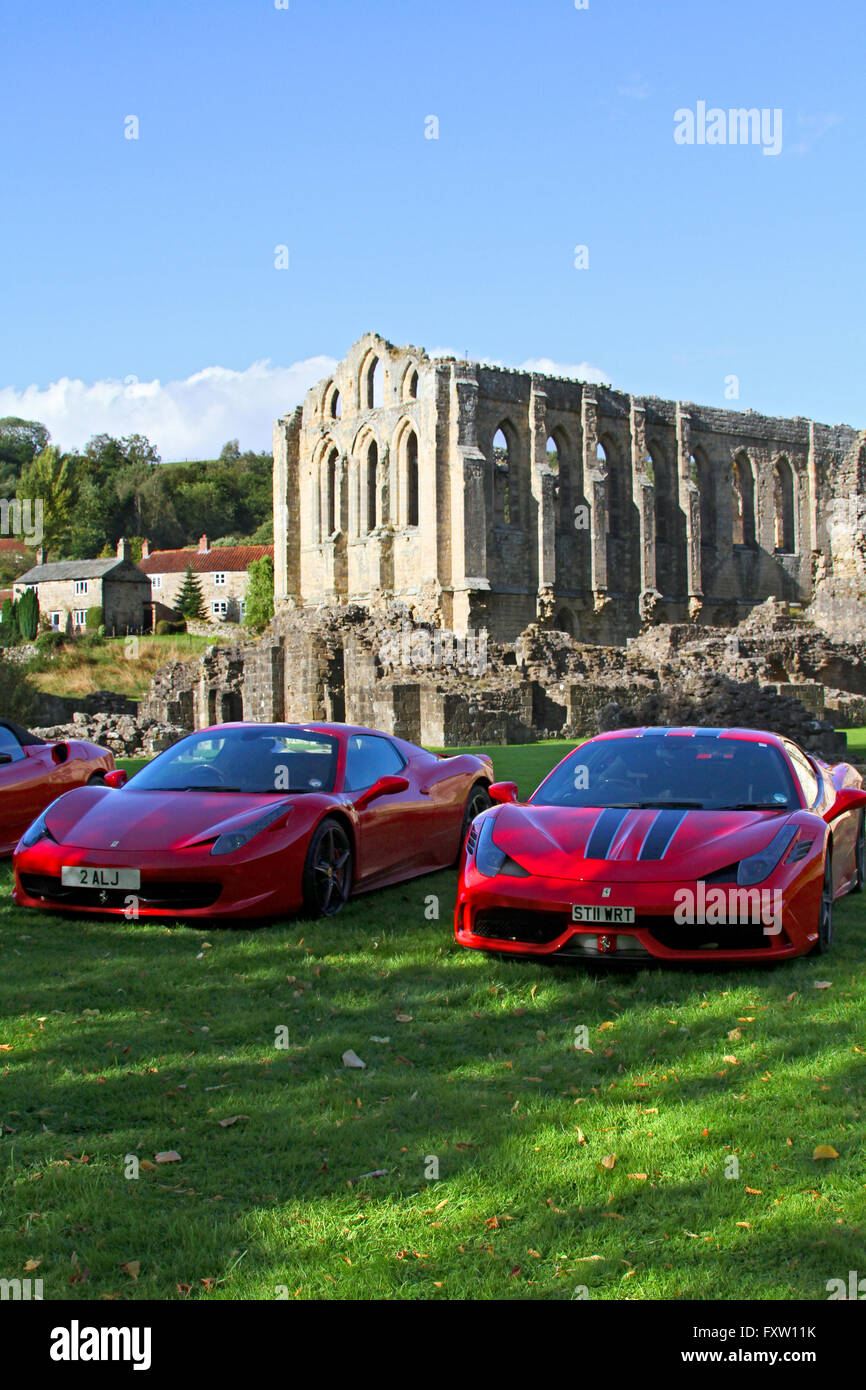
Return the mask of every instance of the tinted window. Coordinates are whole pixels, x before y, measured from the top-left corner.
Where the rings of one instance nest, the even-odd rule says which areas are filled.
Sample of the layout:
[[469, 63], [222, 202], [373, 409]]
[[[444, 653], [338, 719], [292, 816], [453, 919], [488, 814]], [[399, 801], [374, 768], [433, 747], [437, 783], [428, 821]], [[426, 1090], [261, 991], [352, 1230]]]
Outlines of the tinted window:
[[137, 774], [130, 784], [135, 790], [230, 789], [251, 793], [333, 791], [337, 757], [337, 740], [331, 736], [278, 726], [258, 726], [250, 729], [231, 729], [213, 733], [194, 734], [180, 741]]
[[0, 754], [6, 755], [2, 760], [4, 765], [10, 761], [15, 762], [23, 759], [25, 755], [15, 735], [6, 726], [0, 725]]
[[686, 804], [706, 809], [752, 806], [792, 810], [796, 805], [794, 784], [780, 749], [757, 741], [711, 736], [661, 735], [592, 740], [574, 752], [531, 797], [532, 804], [580, 807]]
[[349, 737], [347, 745], [345, 791], [360, 791], [369, 787], [382, 776], [399, 774], [404, 766], [404, 761], [394, 746], [386, 739], [377, 736], [358, 735]]

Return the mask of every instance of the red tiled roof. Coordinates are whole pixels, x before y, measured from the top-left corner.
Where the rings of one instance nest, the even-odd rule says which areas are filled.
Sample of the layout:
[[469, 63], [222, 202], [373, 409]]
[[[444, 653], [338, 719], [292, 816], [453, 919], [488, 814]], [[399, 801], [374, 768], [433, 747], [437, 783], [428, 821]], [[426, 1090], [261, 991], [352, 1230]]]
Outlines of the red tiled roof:
[[184, 573], [190, 566], [195, 573], [246, 571], [250, 564], [266, 556], [273, 558], [274, 546], [235, 546], [213, 548], [207, 551], [184, 549], [156, 551], [138, 561], [138, 568], [148, 575], [170, 573]]
[[7, 538], [0, 538], [0, 551], [7, 552], [16, 552], [25, 553], [30, 548], [26, 540], [15, 537], [9, 537]]

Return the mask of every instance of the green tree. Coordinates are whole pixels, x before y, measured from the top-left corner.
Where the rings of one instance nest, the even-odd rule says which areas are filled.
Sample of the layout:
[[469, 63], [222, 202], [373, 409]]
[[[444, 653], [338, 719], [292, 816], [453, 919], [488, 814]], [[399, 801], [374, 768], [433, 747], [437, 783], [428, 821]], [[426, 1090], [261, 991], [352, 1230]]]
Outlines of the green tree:
[[274, 616], [274, 566], [270, 555], [253, 562], [248, 568], [249, 582], [246, 602], [245, 625], [255, 631], [262, 631]]
[[30, 499], [35, 503], [42, 502], [42, 544], [46, 551], [62, 551], [70, 529], [76, 493], [72, 462], [69, 456], [62, 455], [56, 447], [48, 444], [23, 471], [17, 489], [18, 499]]
[[20, 636], [18, 624], [17, 604], [12, 598], [7, 598], [3, 601], [0, 620], [0, 633], [4, 645], [12, 645], [16, 644]]
[[25, 420], [18, 417], [0, 418], [0, 490], [5, 496], [13, 490], [23, 468], [31, 462], [48, 444], [50, 437], [48, 429], [39, 422]]
[[186, 570], [183, 582], [174, 603], [174, 609], [187, 619], [203, 619], [206, 613], [204, 600], [199, 579], [190, 566]]
[[37, 594], [35, 589], [29, 588], [22, 594], [17, 606], [17, 623], [22, 639], [27, 642], [32, 642], [37, 635], [39, 618], [39, 607]]

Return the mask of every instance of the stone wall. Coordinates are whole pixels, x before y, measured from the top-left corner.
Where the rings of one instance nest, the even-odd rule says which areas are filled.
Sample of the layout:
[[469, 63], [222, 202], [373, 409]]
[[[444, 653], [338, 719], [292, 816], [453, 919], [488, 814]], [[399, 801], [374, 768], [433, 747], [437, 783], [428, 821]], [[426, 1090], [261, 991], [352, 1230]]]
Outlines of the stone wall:
[[852, 623], [851, 599], [866, 591], [864, 441], [852, 428], [637, 396], [600, 385], [452, 359], [433, 359], [416, 347], [400, 347], [367, 333], [328, 377], [307, 392], [302, 408], [276, 422], [274, 471], [276, 601], [281, 608], [360, 603], [372, 608], [391, 598], [408, 604], [413, 618], [461, 631], [485, 628], [494, 641], [511, 642], [535, 620], [590, 642], [623, 644], [648, 622], [695, 621], [733, 625], [768, 597], [807, 604], [818, 592], [836, 633]]

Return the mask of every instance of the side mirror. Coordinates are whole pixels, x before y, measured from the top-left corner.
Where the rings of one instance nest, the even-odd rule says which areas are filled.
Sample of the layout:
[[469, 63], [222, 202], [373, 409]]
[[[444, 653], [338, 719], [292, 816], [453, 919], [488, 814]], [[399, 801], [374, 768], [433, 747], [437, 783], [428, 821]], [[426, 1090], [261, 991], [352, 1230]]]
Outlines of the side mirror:
[[56, 765], [60, 765], [66, 762], [69, 756], [69, 746], [64, 742], [60, 742], [51, 747], [51, 756], [53, 761]]
[[119, 789], [123, 787], [128, 780], [128, 775], [126, 771], [122, 769], [115, 769], [105, 774], [104, 782], [107, 786], [114, 789]]
[[866, 808], [866, 791], [855, 788], [843, 788], [837, 792], [834, 804], [824, 815], [824, 820], [829, 824], [840, 816], [848, 812], [860, 810]]
[[361, 792], [354, 802], [356, 810], [363, 810], [373, 801], [385, 795], [394, 795], [407, 790], [410, 782], [404, 777], [393, 775], [382, 776], [368, 788]]
[[488, 787], [488, 794], [493, 802], [503, 804], [516, 803], [518, 800], [518, 791], [517, 784], [513, 782], [495, 782]]

